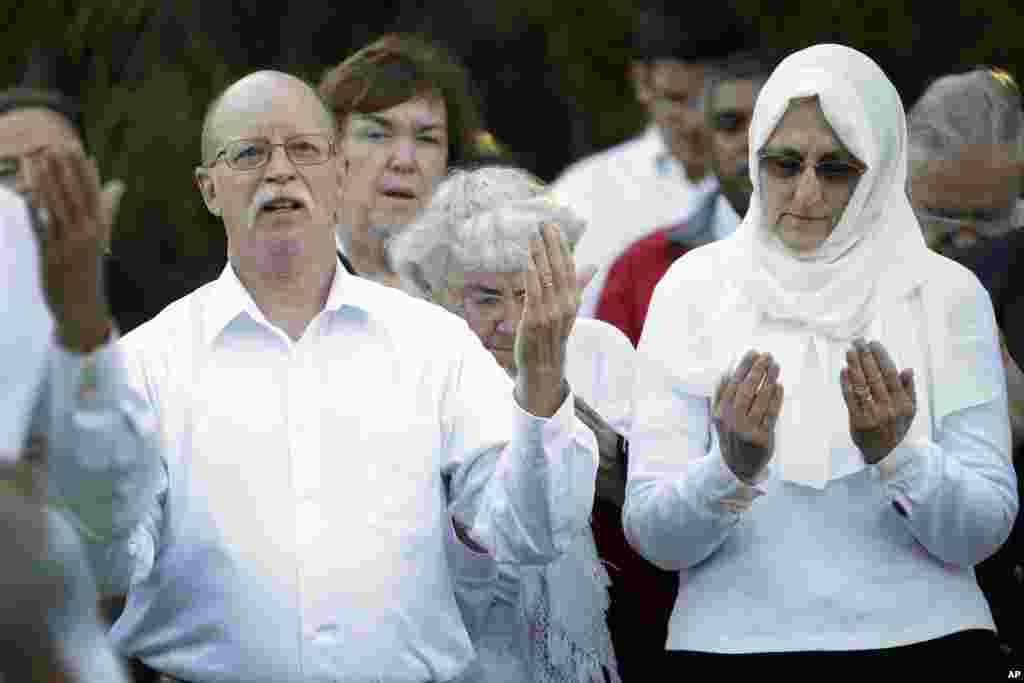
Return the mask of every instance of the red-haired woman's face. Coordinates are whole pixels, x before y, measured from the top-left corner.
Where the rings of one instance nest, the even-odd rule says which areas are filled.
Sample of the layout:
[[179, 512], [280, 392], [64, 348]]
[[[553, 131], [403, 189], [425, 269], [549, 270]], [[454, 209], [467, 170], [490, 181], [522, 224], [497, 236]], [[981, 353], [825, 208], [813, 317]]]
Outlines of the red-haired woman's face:
[[371, 113], [352, 113], [344, 120], [340, 142], [341, 153], [348, 165], [342, 190], [342, 200], [350, 210], [363, 203], [368, 209], [371, 223], [380, 226], [403, 226], [411, 222], [425, 205], [447, 170], [448, 158], [448, 122], [445, 102], [439, 95], [415, 98], [385, 110]]

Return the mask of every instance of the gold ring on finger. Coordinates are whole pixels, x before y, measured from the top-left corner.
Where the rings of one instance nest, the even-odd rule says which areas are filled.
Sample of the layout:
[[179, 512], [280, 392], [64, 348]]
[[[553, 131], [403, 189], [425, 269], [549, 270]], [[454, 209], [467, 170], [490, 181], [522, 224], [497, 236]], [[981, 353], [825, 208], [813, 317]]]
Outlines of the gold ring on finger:
[[553, 279], [550, 277], [545, 277], [547, 278], [542, 278], [541, 283], [544, 288], [551, 288], [553, 285]]

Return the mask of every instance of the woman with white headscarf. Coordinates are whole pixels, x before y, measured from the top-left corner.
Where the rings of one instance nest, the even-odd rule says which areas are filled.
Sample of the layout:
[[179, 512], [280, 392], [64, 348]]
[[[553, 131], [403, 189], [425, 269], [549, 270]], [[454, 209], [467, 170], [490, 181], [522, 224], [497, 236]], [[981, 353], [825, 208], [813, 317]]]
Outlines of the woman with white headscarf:
[[[514, 376], [516, 334], [523, 311], [524, 280], [531, 237], [538, 237], [546, 225], [558, 225], [567, 252], [577, 243], [584, 226], [580, 218], [548, 197], [544, 185], [520, 169], [497, 166], [454, 172], [443, 181], [422, 216], [389, 245], [389, 260], [412, 293], [431, 300], [460, 315], [505, 369]], [[618, 681], [617, 667], [606, 619], [609, 577], [597, 554], [593, 535], [583, 533], [565, 555], [547, 567], [499, 567], [495, 582], [470, 587], [476, 594], [471, 601], [459, 599], [478, 657], [476, 665], [458, 683], [524, 683]], [[621, 508], [625, 480], [624, 437], [628, 430], [634, 352], [628, 339], [614, 327], [600, 321], [577, 319], [566, 346], [566, 375], [577, 396], [576, 413], [597, 435], [601, 460], [596, 486], [598, 498]], [[454, 575], [457, 596], [466, 596], [466, 573]], [[467, 601], [479, 606], [481, 593], [489, 594], [486, 610], [466, 610]]]
[[907, 137], [903, 107], [895, 88], [872, 59], [840, 45], [819, 45], [792, 54], [777, 67], [759, 95], [750, 129], [751, 206], [734, 237], [690, 252], [675, 263], [656, 289], [638, 352], [624, 525], [631, 542], [650, 562], [681, 572], [681, 585], [669, 627], [670, 661], [744, 653], [769, 662], [796, 651], [806, 658], [863, 657], [981, 654], [998, 657], [991, 616], [972, 569], [1006, 539], [1019, 504], [1010, 454], [1005, 384], [991, 302], [975, 277], [961, 266], [928, 250], [906, 195]]

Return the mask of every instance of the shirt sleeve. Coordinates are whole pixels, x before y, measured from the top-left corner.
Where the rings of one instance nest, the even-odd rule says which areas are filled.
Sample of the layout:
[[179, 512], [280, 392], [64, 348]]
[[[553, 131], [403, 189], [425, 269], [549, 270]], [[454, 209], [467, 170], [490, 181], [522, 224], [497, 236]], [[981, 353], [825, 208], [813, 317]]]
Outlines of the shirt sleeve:
[[[739, 480], [721, 457], [717, 437], [712, 428], [707, 398], [658, 389], [665, 386], [664, 378], [653, 377], [638, 369], [633, 430], [630, 441], [630, 454], [623, 521], [626, 539], [646, 559], [664, 570], [679, 570], [693, 566], [709, 557], [726, 539], [740, 517], [764, 491]], [[763, 482], [770, 475], [767, 468], [758, 479]]]
[[4, 363], [0, 376], [0, 460], [15, 460], [25, 444], [31, 419], [42, 388], [53, 329], [53, 321], [43, 296], [38, 250], [23, 202], [5, 192], [0, 197], [0, 270], [5, 280], [0, 290], [0, 320], [4, 321], [4, 332], [0, 337], [0, 362]]
[[[998, 332], [990, 298], [974, 276], [962, 270], [966, 276], [959, 285], [950, 277], [951, 286], [943, 290], [940, 305], [944, 307], [941, 320], [947, 331], [940, 358], [930, 379], [934, 421], [932, 433], [906, 440], [875, 466], [891, 500], [904, 517], [909, 530], [928, 551], [944, 562], [964, 566], [975, 565], [996, 551], [1008, 536], [1017, 513], [1019, 501], [1011, 457], [1011, 437], [1004, 366], [1002, 362]], [[915, 378], [920, 385], [926, 379]]]
[[48, 398], [41, 418], [48, 441], [49, 496], [56, 507], [60, 508], [81, 536], [104, 594], [124, 593], [132, 579], [141, 575], [139, 562], [151, 568], [156, 546], [152, 532], [160, 525], [159, 501], [167, 487], [167, 474], [162, 452], [162, 442], [156, 418], [144, 393], [131, 381], [120, 346], [115, 341], [86, 356], [55, 348], [51, 358]]
[[475, 541], [488, 550], [498, 563], [533, 565], [547, 564], [558, 557], [587, 524], [594, 497], [597, 466], [597, 449], [595, 435], [575, 417], [572, 392], [550, 419], [527, 414], [515, 401], [513, 383], [463, 323], [462, 352], [449, 384], [444, 410], [447, 425], [444, 470], [451, 478], [451, 511]]
[[[721, 546], [743, 514], [764, 491], [759, 485], [748, 485], [737, 478], [721, 456], [717, 436], [712, 426], [708, 396], [690, 393], [670, 370], [685, 361], [678, 357], [686, 346], [677, 341], [704, 323], [690, 314], [690, 299], [700, 301], [704, 290], [693, 280], [678, 281], [682, 272], [692, 273], [693, 268], [679, 260], [655, 289], [650, 311], [637, 351], [633, 391], [633, 413], [623, 525], [627, 540], [645, 558], [664, 570], [681, 570], [705, 560]], [[760, 473], [757, 483], [765, 481], [770, 475], [771, 463]]]
[[901, 512], [910, 531], [927, 550], [942, 561], [962, 566], [974, 566], [994, 553], [1008, 537], [1018, 510], [1018, 493], [1012, 465], [1009, 459], [1009, 427], [1005, 401], [995, 401], [959, 411], [946, 418], [935, 442], [923, 439], [903, 443], [877, 465], [879, 477], [890, 499]]

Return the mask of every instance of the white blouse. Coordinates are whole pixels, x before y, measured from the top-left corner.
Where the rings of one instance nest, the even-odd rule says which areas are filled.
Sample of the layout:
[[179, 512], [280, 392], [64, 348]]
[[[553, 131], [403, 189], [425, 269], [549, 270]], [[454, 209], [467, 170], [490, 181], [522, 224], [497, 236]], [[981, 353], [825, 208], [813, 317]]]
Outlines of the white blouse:
[[[848, 453], [831, 452], [834, 477], [821, 489], [781, 480], [771, 464], [757, 487], [742, 484], [725, 464], [710, 420], [708, 398], [689, 393], [665, 370], [688, 360], [673, 356], [671, 339], [683, 339], [697, 330], [680, 326], [680, 319], [699, 324], [681, 313], [723, 296], [709, 266], [717, 245], [697, 249], [673, 266], [657, 288], [640, 345], [624, 524], [629, 541], [645, 558], [665, 569], [680, 571], [681, 583], [669, 630], [668, 648], [730, 653], [772, 651], [873, 649], [919, 642], [970, 628], [994, 629], [989, 609], [975, 579], [973, 566], [993, 553], [1007, 538], [1019, 504], [1012, 465], [1005, 391], [959, 409], [907, 439], [877, 466], [853, 465]], [[969, 271], [939, 259], [925, 284], [907, 295], [905, 323], [929, 333], [922, 316], [922, 296], [942, 304], [946, 338], [977, 374], [1001, 367], [992, 306], [985, 291]], [[940, 365], [915, 374], [917, 383], [946, 381]], [[971, 397], [979, 393], [965, 384], [959, 393]], [[946, 413], [930, 405], [930, 415]]]

